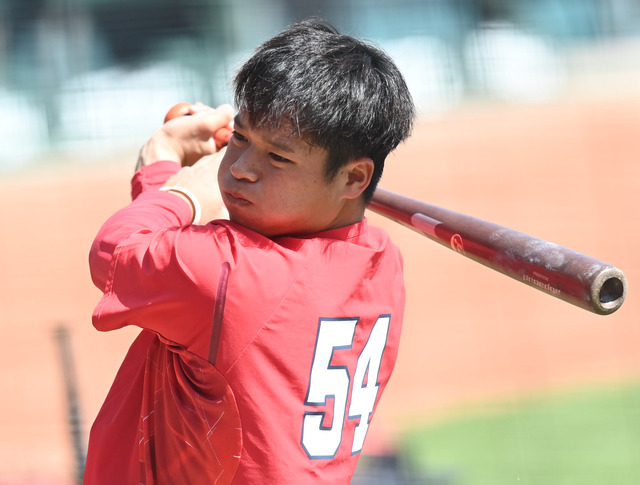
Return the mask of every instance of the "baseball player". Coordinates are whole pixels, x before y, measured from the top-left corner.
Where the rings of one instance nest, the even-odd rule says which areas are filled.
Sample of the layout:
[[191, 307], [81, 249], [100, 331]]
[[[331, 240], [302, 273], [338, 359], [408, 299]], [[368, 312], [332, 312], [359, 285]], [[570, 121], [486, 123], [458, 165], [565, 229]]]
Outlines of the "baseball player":
[[[377, 185], [387, 155], [411, 133], [415, 110], [404, 80], [391, 59], [374, 46], [340, 33], [323, 21], [312, 19], [292, 26], [259, 47], [238, 72], [234, 81], [236, 110], [192, 105], [189, 115], [166, 122], [141, 148], [138, 168], [132, 180], [132, 202], [105, 221], [90, 250], [91, 279], [104, 294], [93, 313], [93, 325], [102, 332], [134, 324], [142, 329], [126, 356], [91, 430], [84, 482], [88, 484], [346, 484], [351, 480], [377, 405], [392, 372], [398, 349], [405, 300], [401, 255], [383, 231], [367, 224], [365, 207]], [[227, 127], [234, 130], [226, 148], [216, 149], [212, 135]]]

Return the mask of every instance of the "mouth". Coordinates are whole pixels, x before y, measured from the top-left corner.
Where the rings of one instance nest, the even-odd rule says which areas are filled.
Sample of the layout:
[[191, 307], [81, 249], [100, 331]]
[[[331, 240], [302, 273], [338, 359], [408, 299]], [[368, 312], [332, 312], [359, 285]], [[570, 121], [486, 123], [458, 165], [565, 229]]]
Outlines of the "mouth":
[[237, 192], [225, 191], [224, 194], [227, 203], [234, 205], [243, 206], [251, 204], [252, 203], [241, 194]]

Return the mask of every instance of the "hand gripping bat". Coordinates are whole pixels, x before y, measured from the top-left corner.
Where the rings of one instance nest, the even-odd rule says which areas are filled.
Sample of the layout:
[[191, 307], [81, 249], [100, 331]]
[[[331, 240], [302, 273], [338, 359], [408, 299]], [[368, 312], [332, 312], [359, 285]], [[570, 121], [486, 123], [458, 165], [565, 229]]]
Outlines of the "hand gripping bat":
[[[594, 313], [604, 315], [613, 313], [623, 304], [627, 291], [626, 277], [620, 269], [580, 253], [502, 226], [412, 199], [378, 187], [368, 208], [373, 211], [407, 227], [453, 250], [462, 255], [538, 290]], [[170, 110], [164, 122], [185, 113], [171, 114]]]

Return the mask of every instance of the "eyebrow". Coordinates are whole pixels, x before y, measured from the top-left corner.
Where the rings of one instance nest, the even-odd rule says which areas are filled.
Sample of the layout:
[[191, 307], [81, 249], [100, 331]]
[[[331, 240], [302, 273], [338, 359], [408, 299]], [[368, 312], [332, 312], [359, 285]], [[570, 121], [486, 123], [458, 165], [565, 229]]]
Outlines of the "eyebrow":
[[[298, 153], [290, 145], [285, 142], [269, 137], [263, 137], [266, 142], [270, 145], [276, 148], [281, 151], [293, 154]], [[238, 126], [240, 129], [246, 130], [247, 128], [245, 124], [241, 121], [240, 114], [237, 114], [234, 118], [234, 126]]]

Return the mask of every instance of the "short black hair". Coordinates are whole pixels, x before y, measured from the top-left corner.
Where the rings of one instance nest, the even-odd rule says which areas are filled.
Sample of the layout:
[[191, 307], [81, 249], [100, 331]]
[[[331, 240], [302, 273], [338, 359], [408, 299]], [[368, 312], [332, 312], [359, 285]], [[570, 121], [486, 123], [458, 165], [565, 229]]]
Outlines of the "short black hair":
[[258, 47], [251, 58], [243, 64], [233, 80], [236, 107], [247, 114], [252, 125], [279, 128], [290, 122], [294, 131], [310, 144], [328, 150], [326, 174], [330, 181], [343, 165], [354, 159], [365, 156], [373, 160], [375, 167], [371, 183], [364, 193], [365, 201], [369, 202], [381, 177], [387, 155], [409, 136], [412, 130], [415, 116], [415, 106], [402, 74], [388, 55], [372, 44], [338, 32], [332, 25], [322, 19], [312, 18], [293, 25]]

